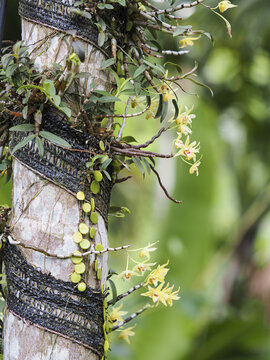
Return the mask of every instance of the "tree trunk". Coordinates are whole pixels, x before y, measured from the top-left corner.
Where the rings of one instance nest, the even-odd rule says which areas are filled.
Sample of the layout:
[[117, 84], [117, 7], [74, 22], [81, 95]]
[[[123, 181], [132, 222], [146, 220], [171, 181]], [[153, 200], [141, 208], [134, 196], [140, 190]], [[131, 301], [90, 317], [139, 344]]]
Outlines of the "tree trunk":
[[[78, 246], [72, 241], [72, 235], [78, 228], [80, 215], [78, 202], [76, 198], [64, 189], [42, 178], [14, 159], [13, 174], [13, 191], [12, 214], [10, 226], [12, 233], [17, 241], [21, 241], [23, 244], [45, 250], [49, 254], [66, 255], [78, 250]], [[27, 360], [94, 359], [101, 358], [90, 349], [69, 339], [47, 331], [24, 321], [6, 309], [4, 319], [4, 360]], [[70, 281], [69, 277], [74, 268], [74, 264], [68, 259], [60, 259], [51, 257], [37, 251], [19, 246], [20, 250], [28, 262], [45, 273], [50, 273], [55, 277], [64, 281]], [[61, 63], [67, 52], [67, 43], [71, 43], [72, 35], [65, 36], [65, 42], [61, 33], [57, 32], [49, 41], [31, 55], [34, 58], [43, 51], [42, 55], [36, 58], [36, 64], [42, 69], [50, 67], [53, 62]], [[93, 46], [86, 42], [82, 41], [85, 49], [85, 61], [81, 64], [80, 71], [89, 71], [92, 77], [85, 80], [85, 90], [94, 79], [101, 89], [108, 86], [107, 78], [99, 69], [100, 65], [104, 59], [104, 55]], [[22, 40], [30, 45], [43, 40], [51, 34], [54, 30], [23, 19], [22, 30]], [[107, 253], [98, 257], [99, 266], [102, 270], [101, 283], [97, 278], [94, 268], [95, 256], [91, 255], [88, 259], [86, 272], [88, 285], [98, 290], [101, 285], [105, 288], [107, 269]], [[101, 243], [104, 248], [108, 247], [107, 233], [105, 220], [99, 213], [99, 219], [94, 240], [95, 244]]]

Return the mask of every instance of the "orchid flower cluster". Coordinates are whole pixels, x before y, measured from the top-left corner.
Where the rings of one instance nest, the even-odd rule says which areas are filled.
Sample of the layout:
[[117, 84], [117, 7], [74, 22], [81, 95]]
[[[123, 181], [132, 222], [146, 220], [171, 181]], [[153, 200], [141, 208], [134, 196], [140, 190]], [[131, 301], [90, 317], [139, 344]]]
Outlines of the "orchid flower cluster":
[[[112, 331], [116, 330], [120, 332], [119, 338], [124, 340], [130, 343], [129, 337], [135, 335], [134, 329], [136, 325], [126, 328], [122, 328], [125, 324], [132, 320], [146, 310], [153, 307], [157, 307], [161, 303], [165, 306], [173, 306], [173, 301], [181, 299], [178, 295], [180, 288], [173, 292], [174, 287], [164, 281], [169, 269], [168, 267], [169, 261], [168, 261], [162, 265], [158, 265], [154, 262], [151, 262], [151, 253], [158, 249], [154, 246], [156, 243], [149, 244], [145, 247], [134, 250], [127, 250], [127, 256], [126, 269], [117, 275], [116, 280], [130, 281], [132, 277], [143, 277], [143, 281], [138, 284], [125, 293], [117, 297], [116, 301], [121, 299], [137, 290], [141, 288], [148, 289], [144, 292], [140, 295], [151, 299], [152, 301], [130, 316], [125, 319], [124, 318], [128, 311], [122, 311], [123, 303], [121, 305], [114, 307], [109, 311], [108, 318], [110, 325]], [[130, 256], [131, 251], [136, 253], [139, 259], [137, 260]], [[130, 266], [131, 261], [134, 265]]]
[[[200, 150], [200, 143], [197, 143], [197, 141], [190, 142], [190, 138], [189, 135], [192, 134], [191, 125], [192, 127], [192, 120], [197, 116], [194, 114], [192, 114], [193, 106], [189, 109], [186, 105], [184, 112], [182, 104], [180, 108], [179, 115], [175, 119], [173, 118], [168, 121], [171, 123], [171, 128], [177, 129], [177, 137], [174, 141], [174, 145], [177, 150], [174, 156], [176, 157], [180, 156], [183, 161], [187, 162], [190, 166], [189, 173], [191, 174], [196, 173], [197, 177], [199, 174], [198, 168], [201, 162], [200, 159], [198, 161], [196, 157]], [[184, 142], [182, 139], [183, 136], [187, 136]], [[190, 160], [193, 160], [193, 163], [190, 163]]]

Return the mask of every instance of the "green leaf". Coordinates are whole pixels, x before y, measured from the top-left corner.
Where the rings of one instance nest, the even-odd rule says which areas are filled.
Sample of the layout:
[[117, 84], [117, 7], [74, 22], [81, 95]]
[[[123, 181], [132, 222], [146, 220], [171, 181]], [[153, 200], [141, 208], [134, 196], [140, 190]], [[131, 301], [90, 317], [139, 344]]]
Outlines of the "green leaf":
[[78, 8], [72, 7], [70, 8], [70, 12], [71, 12], [86, 18], [90, 20], [92, 19], [92, 15], [88, 12], [87, 11], [79, 10]]
[[49, 141], [58, 146], [67, 148], [71, 148], [71, 145], [65, 140], [58, 136], [47, 131], [41, 131], [40, 130], [39, 135]]
[[43, 83], [43, 88], [46, 93], [51, 97], [54, 97], [56, 94], [56, 89], [55, 89], [53, 81], [49, 80], [50, 79], [46, 79]]
[[100, 33], [99, 31], [98, 40], [98, 44], [101, 48], [103, 46], [106, 38], [105, 34], [102, 30]]
[[103, 162], [99, 168], [101, 171], [107, 170], [106, 169], [112, 161], [112, 159], [110, 158], [108, 159], [107, 159]]
[[141, 83], [136, 81], [134, 83], [134, 88], [136, 96], [139, 96], [141, 92], [142, 88], [141, 90]]
[[159, 97], [159, 105], [157, 111], [157, 112], [154, 118], [156, 119], [160, 117], [162, 115], [163, 105], [164, 103], [163, 98], [163, 94], [160, 94]]
[[111, 181], [112, 180], [110, 174], [105, 170], [103, 170], [104, 175], [105, 174], [109, 181]]
[[138, 168], [142, 174], [143, 175], [145, 175], [145, 170], [143, 165], [141, 161], [137, 158], [133, 156], [132, 159], [132, 160], [136, 166], [137, 168], [138, 166]]
[[59, 106], [61, 102], [61, 97], [58, 95], [54, 95], [52, 98], [52, 99], [57, 107], [58, 106]]
[[39, 137], [36, 137], [36, 141], [40, 157], [41, 159], [44, 155], [44, 147], [42, 141]]
[[121, 141], [124, 141], [128, 143], [135, 142], [137, 143], [137, 140], [132, 136], [126, 136], [122, 138], [121, 137]]
[[208, 89], [212, 96], [214, 96], [214, 94], [211, 88], [208, 86], [198, 81], [188, 77], [185, 79], [188, 80], [196, 84], [197, 85], [205, 88]]
[[19, 124], [21, 125], [17, 125], [10, 128], [9, 131], [13, 131], [24, 132], [33, 131], [35, 130], [35, 126], [32, 124]]
[[114, 206], [110, 206], [109, 213], [110, 216], [121, 217], [125, 217], [125, 215], [126, 213], [131, 214], [130, 210], [126, 207], [122, 206], [123, 207]]
[[151, 171], [150, 165], [149, 164], [147, 160], [143, 157], [142, 156], [142, 161], [147, 171], [148, 175], [150, 175]]
[[13, 74], [16, 69], [17, 69], [18, 65], [16, 64], [12, 64], [8, 66], [5, 73], [6, 75], [6, 77], [10, 78]]
[[174, 99], [173, 98], [172, 102], [174, 106], [175, 110], [174, 119], [173, 117], [174, 121], [177, 117], [179, 113], [179, 108], [176, 100]]
[[27, 119], [28, 111], [28, 106], [25, 106], [22, 111], [23, 118], [26, 120]]
[[12, 54], [6, 54], [2, 56], [1, 61], [4, 69], [8, 68], [7, 67], [14, 59]]
[[109, 280], [109, 281], [112, 293], [112, 299], [111, 301], [113, 306], [115, 304], [117, 297], [117, 289], [114, 282], [110, 279]]
[[66, 118], [70, 118], [71, 116], [71, 109], [67, 107], [63, 106], [63, 108], [61, 105], [59, 109], [68, 117]]
[[102, 97], [98, 98], [98, 102], [106, 103], [120, 101], [120, 99], [114, 96], [100, 96]]
[[155, 70], [159, 71], [160, 70], [158, 66], [154, 64], [151, 63], [151, 62], [144, 60], [143, 62], [149, 66], [149, 67], [154, 69]]
[[172, 67], [172, 68], [177, 70], [179, 76], [182, 72], [182, 69], [179, 64], [178, 64], [171, 62], [167, 61], [169, 62], [167, 62], [163, 65], [166, 67], [168, 65]]
[[95, 179], [94, 182], [93, 180], [90, 186], [90, 189], [93, 194], [97, 194], [99, 191], [100, 187], [99, 182], [98, 183]]
[[134, 73], [133, 76], [134, 79], [140, 75], [146, 70], [147, 66], [144, 64], [143, 64], [139, 66]]
[[35, 138], [35, 134], [30, 134], [32, 135], [29, 135], [22, 140], [22, 141], [17, 144], [16, 144], [11, 153], [12, 156], [16, 151], [25, 146], [32, 140]]
[[162, 114], [160, 118], [160, 122], [161, 124], [164, 120], [167, 114], [168, 110], [168, 103], [170, 102], [166, 101], [168, 102], [164, 102], [164, 105], [162, 110]]
[[112, 94], [110, 92], [103, 90], [95, 90], [94, 93], [97, 94], [103, 95], [105, 96], [109, 96]]
[[132, 21], [128, 21], [126, 27], [126, 31], [128, 32], [132, 29], [133, 25], [133, 22]]
[[107, 9], [111, 9], [109, 10], [114, 9], [113, 5], [109, 4], [105, 4], [105, 6], [103, 6]]
[[109, 68], [106, 70], [109, 71], [114, 77], [115, 81], [117, 85], [117, 87], [120, 87], [121, 83], [120, 79], [118, 75], [113, 69]]
[[102, 151], [104, 152], [105, 150], [105, 146], [103, 141], [101, 139], [99, 142], [99, 146]]

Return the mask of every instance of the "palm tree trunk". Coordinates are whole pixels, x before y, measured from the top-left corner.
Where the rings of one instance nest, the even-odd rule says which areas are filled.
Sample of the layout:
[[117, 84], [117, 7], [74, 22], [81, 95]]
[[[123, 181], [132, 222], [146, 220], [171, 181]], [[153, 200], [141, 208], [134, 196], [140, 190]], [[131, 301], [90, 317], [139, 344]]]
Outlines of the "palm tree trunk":
[[[41, 177], [15, 159], [13, 169], [13, 189], [12, 216], [10, 226], [14, 238], [24, 244], [18, 247], [28, 263], [39, 269], [44, 273], [51, 273], [55, 278], [65, 281], [70, 281], [69, 277], [74, 268], [74, 264], [68, 259], [60, 259], [48, 256], [41, 252], [26, 248], [25, 245], [41, 249], [50, 254], [69, 254], [79, 249], [72, 239], [72, 234], [77, 231], [80, 218], [80, 213], [77, 199], [66, 190]], [[73, 340], [40, 328], [20, 318], [6, 307], [4, 319], [4, 360], [57, 360], [64, 359], [89, 360], [100, 359], [100, 355]], [[40, 43], [47, 37], [51, 35], [50, 41], [32, 53], [32, 57], [36, 59], [36, 65], [43, 69], [50, 67], [53, 62], [61, 63], [67, 53], [67, 45], [72, 39], [71, 35], [66, 36], [63, 41], [63, 33], [56, 32], [48, 27], [22, 19], [22, 40], [29, 45]], [[85, 61], [81, 66], [80, 71], [87, 71], [91, 73], [91, 77], [86, 80], [85, 90], [94, 78], [100, 89], [108, 86], [108, 81], [104, 74], [98, 70], [105, 56], [92, 45], [86, 42], [82, 41], [85, 51]], [[87, 268], [87, 284], [95, 289], [105, 288], [107, 269], [107, 253], [98, 257], [99, 265], [103, 271], [101, 281], [97, 280], [97, 276], [94, 267], [95, 258], [92, 254], [88, 259]], [[101, 243], [104, 248], [108, 247], [106, 220], [99, 213], [99, 219], [94, 240], [95, 244]], [[38, 53], [43, 55], [37, 57]]]

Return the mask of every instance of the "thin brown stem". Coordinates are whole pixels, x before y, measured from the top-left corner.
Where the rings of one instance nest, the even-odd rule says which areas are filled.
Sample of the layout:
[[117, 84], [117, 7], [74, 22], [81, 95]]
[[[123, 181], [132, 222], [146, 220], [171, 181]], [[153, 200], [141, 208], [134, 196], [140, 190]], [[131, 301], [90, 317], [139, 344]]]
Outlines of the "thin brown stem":
[[142, 144], [138, 145], [134, 145], [131, 147], [135, 148], [139, 148], [138, 149], [149, 147], [148, 146], [152, 143], [158, 138], [162, 135], [161, 134], [167, 130], [165, 127], [162, 127], [157, 134], [153, 136], [150, 140]]
[[162, 184], [159, 174], [154, 168], [151, 164], [149, 164], [153, 172], [154, 172], [158, 179], [159, 184], [167, 197], [174, 202], [181, 205], [182, 201], [178, 200], [175, 199], [168, 194], [167, 190], [163, 184]]
[[116, 179], [115, 178], [115, 183], [121, 183], [126, 181], [130, 179], [131, 178], [133, 177], [131, 176], [126, 176], [128, 177], [124, 177]]
[[146, 108], [139, 112], [131, 114], [108, 114], [92, 116], [93, 119], [110, 118], [110, 117], [115, 118], [122, 118], [127, 117], [125, 118], [136, 117], [142, 115], [144, 113], [149, 109], [150, 105], [150, 104], [146, 106]]
[[148, 157], [167, 158], [171, 158], [174, 156], [171, 154], [169, 155], [156, 153], [154, 152], [140, 150], [135, 148], [134, 150], [132, 147], [128, 148], [120, 148], [115, 146], [111, 146], [111, 149], [115, 152], [113, 153], [131, 157], [133, 156], [144, 157]]

